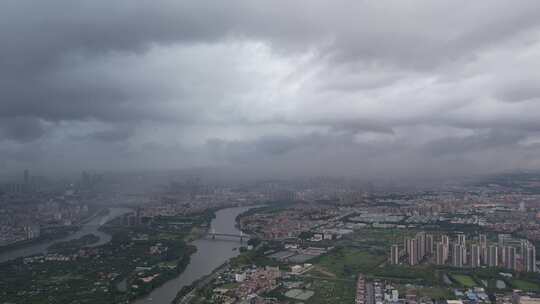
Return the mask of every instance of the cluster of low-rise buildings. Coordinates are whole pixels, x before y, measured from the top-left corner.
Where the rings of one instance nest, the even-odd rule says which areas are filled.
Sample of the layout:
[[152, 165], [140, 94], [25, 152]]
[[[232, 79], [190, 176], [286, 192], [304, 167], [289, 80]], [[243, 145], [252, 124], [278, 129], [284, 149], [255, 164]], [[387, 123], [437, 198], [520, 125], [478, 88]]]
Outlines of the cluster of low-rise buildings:
[[[218, 287], [212, 288], [213, 298], [221, 303], [247, 303], [256, 302], [261, 294], [271, 291], [278, 287], [280, 284], [280, 280], [282, 277], [282, 271], [277, 267], [265, 266], [267, 267], [252, 267], [241, 269], [230, 269], [221, 275], [222, 279], [218, 280]], [[231, 286], [230, 288], [220, 287], [224, 284]]]
[[249, 216], [243, 217], [240, 222], [242, 228], [253, 233], [263, 239], [276, 240], [299, 237], [302, 232], [316, 232], [316, 239], [321, 240], [331, 238], [342, 233], [344, 231], [336, 230], [335, 226], [327, 227], [337, 219], [347, 213], [345, 210], [340, 210], [326, 206], [310, 206], [302, 205], [272, 213], [259, 213]]
[[[399, 290], [390, 283], [379, 280], [369, 280], [362, 274], [358, 274], [356, 285], [356, 289], [355, 304], [394, 304], [402, 302], [405, 302], [404, 299], [400, 299]], [[407, 302], [411, 302], [411, 296]]]

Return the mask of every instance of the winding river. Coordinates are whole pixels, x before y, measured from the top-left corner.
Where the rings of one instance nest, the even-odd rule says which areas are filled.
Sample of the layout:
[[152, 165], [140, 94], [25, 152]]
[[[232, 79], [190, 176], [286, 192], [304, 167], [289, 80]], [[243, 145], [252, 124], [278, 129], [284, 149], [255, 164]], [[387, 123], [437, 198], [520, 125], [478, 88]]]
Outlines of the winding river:
[[[189, 285], [196, 280], [211, 273], [215, 269], [229, 259], [239, 254], [238, 250], [233, 250], [241, 245], [238, 239], [218, 239], [214, 240], [208, 239], [200, 239], [191, 243], [197, 247], [197, 252], [192, 255], [190, 263], [181, 275], [156, 289], [151, 294], [133, 303], [138, 304], [154, 303], [159, 304], [170, 304], [182, 287]], [[240, 214], [254, 207], [235, 207], [220, 210], [216, 213], [216, 217], [211, 223], [212, 228], [218, 233], [235, 234], [241, 233], [236, 227], [236, 217]]]
[[[189, 285], [198, 279], [209, 274], [218, 267], [229, 259], [239, 254], [237, 249], [240, 245], [240, 241], [237, 239], [218, 238], [214, 240], [210, 239], [200, 239], [191, 243], [197, 247], [197, 252], [192, 255], [190, 263], [182, 274], [153, 291], [149, 295], [134, 302], [136, 304], [150, 303], [165, 304], [170, 304], [182, 287]], [[56, 243], [77, 239], [88, 234], [94, 234], [100, 238], [99, 242], [92, 245], [92, 247], [104, 244], [111, 240], [111, 236], [98, 230], [103, 224], [112, 219], [131, 211], [130, 209], [122, 208], [110, 208], [110, 212], [106, 215], [98, 215], [90, 221], [83, 225], [81, 229], [67, 237], [43, 243], [39, 243], [11, 250], [0, 254], [0, 263], [21, 257], [29, 256], [48, 252], [47, 248]], [[235, 207], [220, 210], [216, 212], [216, 218], [212, 220], [211, 226], [217, 233], [230, 234], [239, 234], [240, 232], [236, 227], [236, 217], [240, 214], [255, 207], [251, 206], [249, 207]]]
[[87, 222], [77, 231], [66, 237], [54, 240], [32, 244], [22, 247], [0, 253], [0, 263], [18, 258], [45, 253], [47, 252], [47, 248], [54, 244], [68, 241], [80, 238], [85, 235], [92, 234], [99, 237], [99, 241], [91, 245], [90, 247], [94, 247], [102, 245], [109, 242], [111, 240], [111, 236], [98, 230], [100, 227], [110, 220], [127, 213], [131, 211], [131, 209], [125, 208], [109, 208], [108, 214], [95, 216], [93, 219]]

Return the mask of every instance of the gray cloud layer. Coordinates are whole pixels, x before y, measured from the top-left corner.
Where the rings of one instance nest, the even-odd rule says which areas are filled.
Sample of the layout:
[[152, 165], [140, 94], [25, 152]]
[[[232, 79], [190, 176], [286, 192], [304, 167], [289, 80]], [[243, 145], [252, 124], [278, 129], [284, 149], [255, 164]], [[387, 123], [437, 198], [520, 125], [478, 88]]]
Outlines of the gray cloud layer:
[[32, 167], [45, 172], [63, 172], [84, 169], [177, 168], [197, 166], [239, 166], [256, 175], [355, 175], [372, 176], [453, 175], [539, 167], [540, 121], [540, 50], [540, 3], [536, 1], [331, 1], [228, 1], [224, 2], [155, 0], [151, 1], [41, 1], [7, 0], [0, 3], [0, 164], [6, 173]]

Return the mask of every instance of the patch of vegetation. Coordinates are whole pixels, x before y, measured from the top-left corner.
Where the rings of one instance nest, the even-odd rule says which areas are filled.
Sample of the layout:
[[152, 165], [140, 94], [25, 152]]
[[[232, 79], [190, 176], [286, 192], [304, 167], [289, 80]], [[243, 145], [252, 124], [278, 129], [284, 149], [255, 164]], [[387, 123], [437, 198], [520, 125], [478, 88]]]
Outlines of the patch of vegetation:
[[446, 288], [438, 287], [426, 287], [424, 288], [420, 288], [416, 289], [418, 296], [423, 297], [428, 297], [432, 299], [439, 300], [443, 300], [452, 299], [455, 297], [454, 296], [450, 289]]
[[355, 295], [356, 287], [354, 282], [348, 282], [333, 280], [323, 280], [313, 279], [310, 283], [309, 289], [315, 291], [315, 295], [310, 298], [309, 301], [310, 304], [345, 304], [354, 303], [355, 299]]
[[[108, 226], [101, 229], [112, 235], [112, 240], [104, 245], [92, 248], [84, 247], [96, 241], [95, 236], [87, 235], [72, 241], [60, 243], [52, 247], [53, 251], [64, 257], [59, 260], [41, 260], [34, 262], [25, 262], [21, 259], [0, 264], [0, 298], [7, 302], [26, 304], [55, 303], [124, 303], [146, 294], [163, 283], [179, 275], [186, 267], [195, 248], [187, 244], [180, 238], [173, 237], [173, 233], [164, 228], [143, 226], [137, 227], [126, 227]], [[116, 284], [125, 280], [127, 288], [119, 290]], [[141, 234], [148, 237], [140, 238]]]
[[514, 288], [519, 289], [524, 291], [539, 292], [540, 292], [540, 285], [536, 283], [528, 281], [516, 279], [515, 279], [511, 281], [511, 284]]
[[260, 249], [249, 251], [244, 251], [239, 256], [233, 257], [230, 261], [231, 266], [236, 267], [240, 267], [250, 265], [255, 265], [260, 267], [269, 266], [280, 266], [280, 263], [263, 255], [265, 248], [260, 248]]
[[464, 287], [472, 287], [480, 285], [471, 277], [471, 276], [463, 274], [451, 274], [450, 277], [459, 284], [463, 286]]
[[376, 277], [390, 280], [402, 283], [410, 283], [414, 282], [419, 284], [423, 284], [431, 286], [435, 286], [439, 285], [439, 278], [438, 271], [434, 267], [430, 266], [418, 266], [412, 267], [404, 265], [385, 265], [384, 267], [376, 268], [371, 274]]
[[358, 250], [353, 248], [345, 248], [337, 248], [327, 254], [312, 260], [313, 263], [333, 273], [340, 278], [355, 279], [358, 273], [369, 273], [373, 271], [373, 269], [382, 263], [386, 260], [386, 256], [374, 255], [367, 252]]

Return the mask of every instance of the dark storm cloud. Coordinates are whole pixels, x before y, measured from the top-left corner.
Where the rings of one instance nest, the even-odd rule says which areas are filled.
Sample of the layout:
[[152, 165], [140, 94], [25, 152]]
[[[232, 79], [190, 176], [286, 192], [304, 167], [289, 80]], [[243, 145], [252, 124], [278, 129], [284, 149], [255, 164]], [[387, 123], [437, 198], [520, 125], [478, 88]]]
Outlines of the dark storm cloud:
[[312, 133], [310, 134], [295, 136], [264, 136], [252, 142], [242, 143], [248, 146], [254, 146], [256, 154], [267, 155], [280, 155], [285, 154], [297, 149], [314, 148], [319, 148], [346, 144], [350, 144], [352, 141], [351, 137], [346, 135], [328, 135], [316, 133]]
[[[538, 1], [492, 1], [488, 3], [465, 1], [331, 1], [308, 0], [287, 2], [241, 0], [224, 2], [157, 0], [153, 1], [57, 0], [45, 1], [5, 0], [0, 6], [0, 156], [9, 159], [31, 147], [43, 152], [5, 165], [14, 171], [21, 162], [49, 164], [67, 168], [82, 162], [93, 167], [135, 167], [148, 162], [160, 167], [241, 163], [260, 166], [258, 172], [269, 170], [371, 174], [418, 170], [427, 174], [436, 174], [438, 165], [456, 171], [480, 171], [500, 163], [511, 163], [513, 167], [540, 165], [540, 160], [531, 156], [539, 135], [540, 92], [536, 83], [540, 75], [533, 69], [540, 61], [540, 5]], [[450, 155], [461, 164], [441, 162], [441, 158]], [[481, 153], [496, 149], [488, 161]], [[66, 153], [73, 145], [78, 153]]]
[[119, 128], [121, 129], [116, 129], [101, 131], [97, 131], [92, 133], [85, 137], [83, 138], [88, 139], [93, 139], [102, 141], [107, 142], [114, 142], [123, 141], [127, 139], [133, 135], [134, 134], [134, 130], [126, 128]]
[[490, 131], [463, 137], [447, 137], [431, 141], [425, 146], [426, 151], [436, 156], [455, 155], [459, 155], [470, 152], [483, 151], [488, 151], [492, 149], [511, 147], [517, 147], [518, 143], [526, 137], [526, 133], [521, 132], [514, 130], [490, 130]]
[[[315, 133], [304, 134], [293, 136], [264, 136], [253, 140], [233, 141], [229, 141], [218, 139], [210, 139], [207, 143], [208, 149], [213, 152], [214, 157], [231, 160], [235, 162], [250, 163], [276, 158], [288, 159], [290, 156], [294, 159], [299, 156], [306, 160], [311, 158], [321, 152], [328, 153], [328, 152], [348, 150], [355, 151], [357, 157], [380, 155], [385, 153], [377, 143], [356, 143], [353, 134], [349, 133], [344, 134], [339, 132], [323, 133]], [[344, 162], [349, 161], [355, 162], [352, 158], [343, 159]]]
[[0, 143], [3, 139], [7, 140], [11, 140], [19, 142], [28, 142], [36, 139], [42, 136], [46, 131], [46, 127], [42, 121], [36, 118], [30, 117], [14, 117], [12, 118], [0, 118]]
[[[478, 47], [495, 43], [539, 24], [538, 3], [524, 1], [519, 5], [511, 4], [508, 11], [504, 3], [493, 4], [491, 13], [485, 12], [485, 6], [458, 1], [453, 4], [419, 3], [417, 13], [407, 11], [411, 4], [397, 4], [360, 2], [328, 4], [322, 1], [296, 2], [279, 7], [270, 2], [253, 3], [249, 1], [238, 1], [223, 3], [211, 3], [204, 1], [159, 1], [145, 2], [92, 0], [75, 2], [56, 0], [44, 2], [12, 0], [2, 3], [3, 18], [0, 30], [0, 38], [4, 43], [0, 50], [1, 82], [3, 101], [0, 110], [1, 115], [35, 116], [53, 120], [94, 118], [107, 120], [136, 118], [152, 112], [132, 105], [139, 98], [129, 93], [129, 88], [83, 85], [71, 88], [48, 84], [47, 79], [60, 69], [66, 68], [66, 58], [73, 56], [92, 57], [105, 55], [111, 52], [142, 53], [154, 44], [213, 42], [230, 37], [250, 37], [269, 41], [278, 46], [286, 47], [297, 45], [307, 47], [330, 41], [318, 51], [334, 53], [348, 61], [364, 60], [409, 65], [430, 65], [467, 56]], [[462, 20], [447, 17], [446, 10], [453, 8], [465, 9]], [[309, 13], [299, 15], [300, 9], [309, 8]], [[453, 30], [441, 35], [447, 26], [453, 26]], [[426, 23], [432, 23], [436, 28], [425, 28]], [[479, 23], [477, 17], [482, 17], [486, 20]]]

